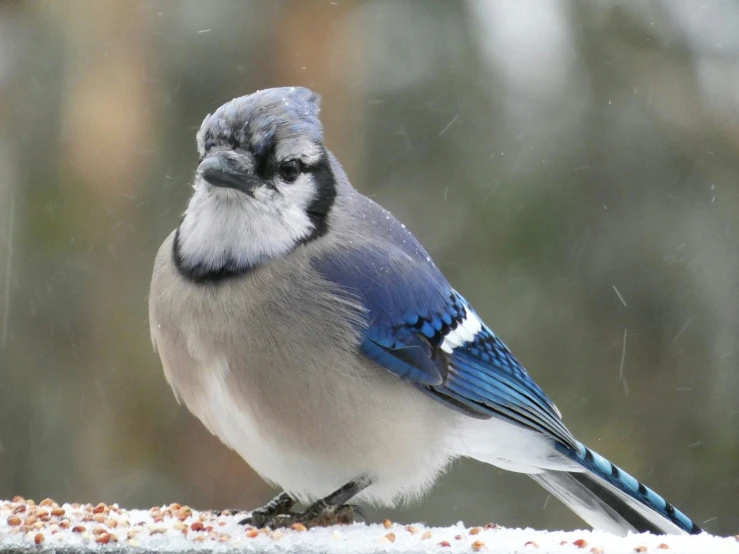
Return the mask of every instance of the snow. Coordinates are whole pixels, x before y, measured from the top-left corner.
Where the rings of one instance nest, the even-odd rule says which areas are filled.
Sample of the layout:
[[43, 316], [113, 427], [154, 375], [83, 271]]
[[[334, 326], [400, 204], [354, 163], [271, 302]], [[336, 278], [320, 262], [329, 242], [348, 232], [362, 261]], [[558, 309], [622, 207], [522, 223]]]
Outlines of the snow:
[[492, 525], [481, 528], [467, 528], [461, 523], [445, 528], [426, 527], [421, 524], [406, 525], [388, 522], [370, 525], [360, 524], [313, 529], [259, 530], [238, 525], [245, 514], [215, 514], [211, 512], [201, 512], [176, 504], [148, 510], [125, 510], [116, 505], [58, 504], [48, 499], [38, 503], [17, 497], [12, 501], [0, 501], [0, 553], [101, 552], [142, 554], [148, 552], [194, 553], [201, 552], [234, 553], [371, 553], [382, 552], [405, 553], [475, 553], [491, 554], [528, 553], [534, 554], [565, 553], [613, 554], [641, 552], [739, 554], [739, 540], [735, 537], [722, 538], [706, 534], [682, 537], [641, 534], [622, 538], [595, 531], [550, 532], [527, 529], [510, 529]]

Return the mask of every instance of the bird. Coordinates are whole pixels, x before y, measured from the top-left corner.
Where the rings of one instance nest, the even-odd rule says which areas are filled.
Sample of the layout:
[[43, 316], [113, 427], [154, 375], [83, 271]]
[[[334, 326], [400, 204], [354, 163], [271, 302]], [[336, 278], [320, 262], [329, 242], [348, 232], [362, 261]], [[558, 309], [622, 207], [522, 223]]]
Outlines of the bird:
[[527, 474], [594, 528], [613, 533], [700, 534], [700, 526], [654, 491], [576, 439], [562, 421], [561, 413], [508, 348], [446, 278], [409, 229], [378, 204], [354, 189], [340, 163], [324, 143], [320, 95], [305, 87], [282, 87], [262, 90], [233, 99], [206, 116], [196, 136], [199, 159], [191, 196], [177, 228], [165, 239], [156, 256], [149, 295], [150, 331], [166, 378], [176, 397], [221, 441], [240, 455], [263, 479], [283, 490], [272, 502], [253, 510], [241, 523], [273, 528], [302, 524], [308, 527], [350, 522], [363, 513], [359, 503], [385, 506], [422, 497], [455, 458], [472, 458], [509, 471]]

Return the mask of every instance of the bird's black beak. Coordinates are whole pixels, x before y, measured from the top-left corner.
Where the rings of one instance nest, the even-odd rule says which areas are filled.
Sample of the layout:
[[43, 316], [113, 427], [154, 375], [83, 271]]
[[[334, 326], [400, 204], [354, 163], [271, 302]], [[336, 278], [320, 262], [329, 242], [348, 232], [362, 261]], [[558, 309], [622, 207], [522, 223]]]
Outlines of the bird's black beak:
[[242, 170], [236, 168], [232, 162], [224, 156], [219, 154], [214, 154], [203, 160], [198, 167], [198, 171], [204, 180], [213, 186], [234, 189], [253, 197], [254, 190], [259, 186], [260, 182], [255, 176]]

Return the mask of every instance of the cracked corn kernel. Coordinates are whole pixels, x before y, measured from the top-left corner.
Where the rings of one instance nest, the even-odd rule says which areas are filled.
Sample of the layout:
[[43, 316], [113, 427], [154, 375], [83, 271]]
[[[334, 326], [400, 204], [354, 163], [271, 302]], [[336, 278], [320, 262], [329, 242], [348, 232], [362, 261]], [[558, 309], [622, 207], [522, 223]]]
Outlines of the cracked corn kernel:
[[34, 540], [35, 544], [39, 545], [43, 543], [45, 539], [44, 535], [42, 533], [38, 533], [34, 536]]
[[433, 533], [429, 530], [428, 530], [424, 532], [421, 537], [421, 540], [425, 540], [431, 538], [432, 534]]
[[389, 519], [385, 519], [383, 522], [383, 526], [387, 529], [389, 529], [393, 525], [392, 523]]
[[392, 543], [394, 543], [396, 539], [396, 537], [394, 533], [389, 533], [385, 535], [385, 538]]
[[474, 542], [473, 541], [472, 546], [473, 550], [478, 551], [482, 549], [485, 545], [484, 541], [480, 540], [478, 540]]

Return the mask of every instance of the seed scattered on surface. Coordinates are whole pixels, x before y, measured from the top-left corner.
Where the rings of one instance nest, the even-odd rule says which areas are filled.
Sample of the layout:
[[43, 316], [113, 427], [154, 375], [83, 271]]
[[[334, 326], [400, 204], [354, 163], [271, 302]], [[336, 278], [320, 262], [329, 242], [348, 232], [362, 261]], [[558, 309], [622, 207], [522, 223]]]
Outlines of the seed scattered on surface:
[[573, 544], [579, 548], [584, 548], [589, 544], [583, 539], [579, 539], [573, 542]]
[[657, 549], [669, 549], [669, 546], [665, 543], [660, 543], [657, 547]]
[[78, 533], [83, 533], [86, 531], [86, 527], [81, 525], [77, 525], [72, 528], [72, 530], [73, 532]]
[[24, 498], [20, 496], [14, 496], [12, 500], [13, 503], [21, 503], [25, 502], [25, 498]]
[[424, 532], [421, 537], [421, 540], [426, 540], [432, 537], [432, 532], [429, 530], [428, 530]]
[[590, 551], [591, 554], [603, 554], [604, 550], [600, 547], [592, 547]]
[[97, 523], [104, 523], [105, 519], [105, 515], [102, 513], [97, 513], [92, 516], [92, 520], [96, 522]]
[[275, 532], [271, 532], [269, 536], [274, 540], [278, 540], [283, 537], [283, 533], [280, 531], [273, 531]]
[[462, 540], [463, 536], [461, 535], [455, 535], [455, 540]]
[[254, 538], [258, 536], [259, 535], [259, 531], [256, 529], [253, 528], [246, 531], [246, 536], [249, 538]]
[[44, 498], [39, 504], [39, 506], [51, 506], [56, 505], [56, 502], [49, 498]]
[[410, 525], [406, 527], [406, 530], [412, 534], [416, 534], [419, 533], [419, 530], [415, 527], [411, 525]]
[[167, 533], [167, 529], [163, 527], [156, 527], [150, 529], [150, 535], [163, 534]]
[[524, 546], [532, 546], [536, 548], [539, 548], [539, 545], [534, 541], [527, 541]]
[[497, 529], [500, 527], [495, 523], [492, 523], [492, 522], [487, 524], [482, 527], [486, 530]]
[[51, 512], [52, 515], [58, 517], [65, 515], [65, 510], [62, 508], [57, 507], [57, 508], [52, 509]]
[[476, 535], [480, 533], [481, 529], [480, 527], [475, 527], [471, 529], [470, 528], [469, 534], [472, 535]]
[[26, 506], [23, 504], [14, 508], [12, 511], [13, 514], [22, 513], [26, 511]]
[[107, 544], [112, 541], [111, 540], [111, 535], [108, 533], [102, 533], [98, 535], [97, 535], [94, 541], [100, 544]]
[[635, 547], [634, 551], [637, 552], [645, 552], [647, 551], [647, 547], [642, 545]]
[[202, 531], [206, 528], [205, 527], [203, 523], [199, 521], [198, 521], [191, 523], [190, 527], [192, 531]]
[[92, 513], [94, 514], [103, 513], [106, 509], [106, 508], [105, 504], [101, 503], [100, 503], [92, 509]]
[[385, 519], [383, 522], [383, 526], [387, 529], [389, 529], [393, 525], [392, 523], [389, 519]]
[[451, 547], [451, 544], [447, 541], [441, 541], [439, 544], [439, 546], [444, 547]]
[[303, 532], [307, 530], [306, 526], [300, 523], [296, 523], [292, 525], [291, 528], [292, 529], [299, 532]]
[[176, 512], [175, 517], [178, 519], [183, 520], [187, 518], [192, 514], [192, 509], [188, 506], [184, 506], [179, 508]]
[[472, 546], [473, 550], [478, 551], [482, 549], [485, 545], [484, 541], [480, 540], [476, 540], [476, 541], [472, 543]]
[[43, 543], [45, 539], [44, 535], [41, 533], [37, 533], [34, 537], [34, 543], [38, 545], [43, 544]]
[[385, 536], [386, 539], [392, 543], [394, 543], [396, 539], [396, 537], [394, 533], [387, 533]]
[[13, 527], [21, 525], [22, 521], [20, 517], [16, 516], [10, 516], [7, 518], [7, 522], [9, 526]]

